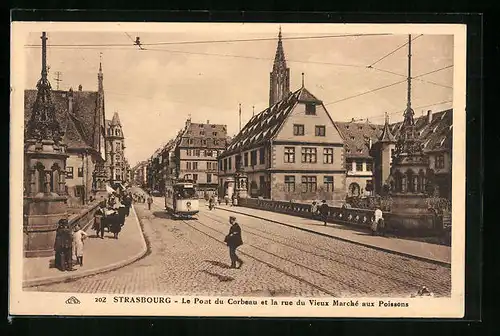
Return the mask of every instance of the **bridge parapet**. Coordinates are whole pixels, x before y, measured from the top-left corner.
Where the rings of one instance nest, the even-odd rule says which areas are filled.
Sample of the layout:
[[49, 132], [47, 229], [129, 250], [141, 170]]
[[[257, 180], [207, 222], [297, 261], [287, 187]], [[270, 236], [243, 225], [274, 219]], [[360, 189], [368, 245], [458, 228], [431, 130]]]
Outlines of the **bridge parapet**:
[[[438, 217], [431, 213], [427, 214], [409, 214], [402, 215], [395, 213], [387, 212], [383, 212], [383, 216], [386, 224], [386, 231], [397, 235], [408, 236], [437, 236], [442, 234], [443, 230], [441, 222]], [[311, 212], [311, 204], [296, 203], [288, 201], [279, 201], [263, 199], [247, 198], [243, 198], [239, 200], [239, 205], [245, 207], [275, 212], [295, 216], [312, 219], [319, 219], [319, 217]], [[374, 214], [373, 210], [366, 209], [335, 207], [337, 206], [329, 206], [329, 214], [327, 218], [327, 222], [364, 228], [369, 228]]]

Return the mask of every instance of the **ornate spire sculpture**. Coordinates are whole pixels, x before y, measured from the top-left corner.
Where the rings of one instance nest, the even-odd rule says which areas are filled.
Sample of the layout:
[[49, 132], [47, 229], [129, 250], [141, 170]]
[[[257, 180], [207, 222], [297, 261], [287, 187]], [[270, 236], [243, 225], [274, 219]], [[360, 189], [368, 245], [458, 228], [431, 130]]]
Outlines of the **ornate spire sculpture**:
[[389, 121], [389, 117], [386, 111], [385, 116], [385, 122], [384, 127], [381, 134], [379, 138], [379, 142], [389, 142], [393, 143], [395, 142], [395, 138], [391, 131], [390, 132]]
[[37, 95], [30, 118], [27, 124], [25, 132], [25, 139], [33, 139], [38, 141], [47, 140], [52, 140], [57, 144], [61, 141], [64, 134], [60, 127], [59, 123], [56, 116], [55, 107], [52, 101], [51, 90], [51, 86], [47, 78], [46, 49], [46, 42], [47, 38], [45, 32], [43, 32], [41, 37], [42, 41], [42, 64], [41, 77], [37, 84]]
[[400, 132], [396, 146], [396, 157], [398, 157], [402, 154], [410, 155], [413, 154], [419, 154], [422, 150], [422, 146], [421, 142], [416, 133], [416, 130], [414, 118], [414, 111], [411, 106], [411, 39], [411, 35], [409, 35], [408, 40], [408, 66], [407, 89], [407, 106], [404, 112], [404, 118], [403, 123], [401, 127]]
[[270, 106], [283, 99], [289, 94], [290, 90], [290, 79], [289, 81], [290, 73], [289, 68], [287, 68], [286, 60], [284, 52], [282, 40], [281, 27], [280, 28], [278, 38], [278, 42], [272, 71], [270, 74], [270, 98], [269, 102]]

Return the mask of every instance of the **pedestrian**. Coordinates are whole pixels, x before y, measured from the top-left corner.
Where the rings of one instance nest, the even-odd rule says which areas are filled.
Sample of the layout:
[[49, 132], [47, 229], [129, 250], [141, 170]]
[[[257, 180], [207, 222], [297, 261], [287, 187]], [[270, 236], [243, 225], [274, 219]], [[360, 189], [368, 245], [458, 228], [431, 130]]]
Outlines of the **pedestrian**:
[[374, 235], [378, 233], [382, 234], [380, 235], [385, 235], [384, 229], [385, 229], [384, 219], [383, 218], [383, 214], [380, 208], [376, 207], [373, 218], [372, 219], [371, 230], [371, 234]]
[[322, 200], [322, 203], [319, 208], [319, 211], [321, 215], [321, 217], [324, 223], [324, 227], [325, 226], [327, 225], [327, 221], [329, 213], [329, 207], [326, 202], [326, 200]]
[[118, 239], [119, 234], [121, 231], [122, 224], [121, 221], [121, 217], [119, 213], [117, 212], [107, 217], [109, 218], [110, 230], [113, 234], [113, 238], [116, 239]]
[[63, 232], [66, 219], [61, 219], [58, 223], [58, 227], [56, 231], [56, 235], [54, 244], [55, 258], [55, 267], [59, 269], [60, 271], [64, 271], [65, 270], [63, 260], [63, 251], [62, 246]]
[[153, 203], [153, 199], [151, 195], [148, 195], [147, 201], [148, 205], [148, 210], [151, 210], [151, 204]]
[[123, 200], [123, 205], [124, 205], [126, 209], [125, 213], [128, 218], [130, 212], [130, 208], [132, 204], [132, 200], [130, 196], [128, 195], [126, 195]]
[[231, 226], [228, 234], [225, 238], [225, 242], [229, 248], [229, 252], [231, 263], [231, 268], [236, 268], [236, 263], [240, 263], [237, 268], [241, 268], [243, 262], [236, 254], [236, 249], [243, 244], [241, 232], [241, 229], [234, 216], [230, 216], [229, 219]]
[[318, 207], [316, 201], [313, 201], [311, 206], [311, 210], [312, 218], [315, 219], [316, 219], [318, 210]]
[[62, 219], [63, 223], [62, 223], [60, 247], [61, 247], [61, 257], [62, 267], [63, 271], [74, 271], [72, 260], [72, 251], [73, 247], [72, 238], [72, 233], [67, 219]]
[[73, 249], [74, 255], [76, 258], [76, 262], [81, 266], [83, 266], [83, 257], [84, 239], [88, 238], [87, 237], [87, 234], [82, 230], [81, 229], [79, 225], [77, 224], [74, 229], [73, 236]]
[[209, 210], [212, 210], [214, 206], [214, 201], [215, 203], [214, 197], [212, 194], [209, 199]]
[[226, 207], [229, 203], [229, 197], [226, 193], [225, 198], [224, 196]]

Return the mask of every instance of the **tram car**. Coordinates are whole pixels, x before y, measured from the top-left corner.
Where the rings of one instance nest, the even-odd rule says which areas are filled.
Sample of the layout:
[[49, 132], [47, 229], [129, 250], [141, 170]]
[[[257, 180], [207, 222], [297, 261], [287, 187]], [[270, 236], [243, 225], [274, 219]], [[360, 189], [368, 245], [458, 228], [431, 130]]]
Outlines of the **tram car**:
[[199, 201], [195, 183], [191, 181], [173, 181], [165, 186], [165, 207], [167, 212], [174, 218], [191, 218], [199, 212]]

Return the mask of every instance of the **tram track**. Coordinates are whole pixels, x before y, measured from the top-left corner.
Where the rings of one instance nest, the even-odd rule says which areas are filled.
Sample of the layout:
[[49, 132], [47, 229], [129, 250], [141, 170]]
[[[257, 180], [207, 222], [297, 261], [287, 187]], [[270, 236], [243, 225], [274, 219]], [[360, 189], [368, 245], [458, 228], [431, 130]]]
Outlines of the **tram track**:
[[[397, 282], [417, 289], [421, 288], [413, 282], [409, 282], [414, 278], [422, 282], [427, 282], [432, 281], [432, 283], [437, 284], [443, 292], [449, 291], [449, 282], [442, 281], [431, 274], [431, 278], [426, 278], [420, 275], [397, 266], [388, 267], [369, 260], [358, 258], [354, 256], [338, 252], [331, 249], [317, 246], [312, 246], [292, 237], [282, 235], [257, 228], [251, 225], [245, 224], [245, 232], [266, 240], [272, 241], [274, 243], [283, 245], [301, 252], [310, 254], [320, 258], [344, 265], [348, 267], [354, 268], [360, 271], [366, 272], [382, 278]], [[315, 249], [319, 251], [344, 258], [347, 261], [342, 261], [337, 258], [307, 250], [251, 231], [251, 229], [265, 234], [270, 235], [305, 246], [313, 250]], [[381, 274], [378, 272], [369, 270], [364, 267], [360, 267], [358, 263], [365, 264], [369, 267], [375, 267], [382, 270], [393, 271], [398, 278]], [[208, 215], [207, 213], [203, 213], [204, 216], [214, 221], [224, 224], [221, 220]], [[217, 218], [222, 218], [216, 215]]]
[[[295, 255], [300, 259], [305, 254], [335, 263], [344, 268], [352, 268], [364, 273], [373, 278], [377, 277], [382, 279], [393, 288], [397, 288], [401, 285], [408, 288], [417, 290], [423, 282], [434, 281], [398, 267], [390, 267], [342, 253], [337, 252], [327, 248], [309, 245], [297, 239], [257, 228], [252, 225], [246, 225], [246, 233], [252, 235], [257, 239], [267, 241], [276, 246], [280, 245], [297, 251]], [[360, 283], [356, 277], [346, 280], [332, 273], [336, 269], [315, 269], [303, 263], [281, 256], [253, 243], [246, 243], [245, 247], [257, 252], [239, 250], [242, 255], [268, 266], [286, 276], [290, 277], [332, 297], [339, 297], [345, 295], [345, 292], [354, 290], [360, 294], [371, 294], [375, 289]], [[180, 219], [186, 226], [224, 245], [223, 237], [228, 233], [201, 222], [199, 215], [227, 228], [227, 224], [220, 216], [200, 212], [197, 217], [190, 220]], [[336, 283], [349, 290], [341, 289], [337, 292], [327, 288], [325, 279]], [[270, 262], [262, 254], [288, 263], [288, 267], [276, 266], [276, 263]], [[449, 293], [449, 286], [445, 283], [438, 283], [440, 288], [436, 292]], [[307, 279], [299, 274], [304, 272], [318, 274], [320, 278]], [[384, 271], [395, 272], [395, 277], [379, 273]], [[279, 241], [278, 239], [288, 240], [300, 246], [294, 246], [287, 242]], [[367, 267], [377, 267], [382, 271], [366, 269]], [[342, 259], [325, 255], [320, 253], [327, 253]], [[313, 250], [305, 250], [304, 245]], [[417, 285], [412, 279], [417, 279]], [[207, 228], [212, 232], [206, 232]], [[159, 205], [154, 208], [161, 208]], [[292, 270], [285, 269], [292, 268]]]

